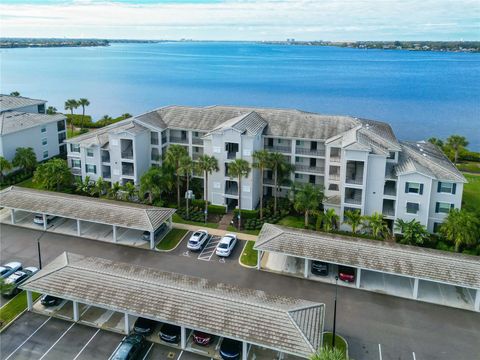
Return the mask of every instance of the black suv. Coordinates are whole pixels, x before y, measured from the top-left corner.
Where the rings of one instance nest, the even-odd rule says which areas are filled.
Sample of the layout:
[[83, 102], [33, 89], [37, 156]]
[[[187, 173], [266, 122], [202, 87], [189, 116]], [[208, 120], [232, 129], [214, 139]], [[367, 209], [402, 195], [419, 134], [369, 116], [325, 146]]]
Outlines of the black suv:
[[112, 360], [129, 360], [138, 359], [142, 356], [147, 344], [145, 340], [144, 336], [137, 334], [133, 334], [128, 336], [121, 342], [119, 346], [115, 352], [110, 358]]
[[327, 276], [329, 272], [329, 268], [328, 263], [317, 261], [312, 261], [311, 270], [313, 274], [321, 276]]

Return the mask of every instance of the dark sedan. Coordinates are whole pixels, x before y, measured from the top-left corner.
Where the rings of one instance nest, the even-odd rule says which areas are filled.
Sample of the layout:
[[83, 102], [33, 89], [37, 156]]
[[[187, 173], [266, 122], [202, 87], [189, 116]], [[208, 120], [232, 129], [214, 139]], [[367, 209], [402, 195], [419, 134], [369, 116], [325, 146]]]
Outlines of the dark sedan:
[[153, 331], [157, 323], [156, 321], [140, 317], [135, 321], [134, 326], [134, 331], [135, 333], [147, 336], [151, 334]]
[[213, 338], [214, 337], [210, 334], [198, 331], [194, 331], [193, 335], [193, 339], [195, 343], [199, 345], [206, 346], [210, 344]]
[[44, 295], [41, 299], [41, 304], [46, 307], [49, 307], [59, 305], [62, 300], [63, 299], [54, 296], [48, 295]]
[[327, 276], [329, 272], [329, 268], [328, 263], [317, 261], [312, 261], [311, 270], [313, 274], [321, 276]]
[[226, 338], [224, 338], [221, 344], [220, 349], [220, 354], [223, 360], [237, 360], [240, 358], [242, 346], [242, 343], [238, 341]]
[[180, 341], [181, 329], [179, 326], [177, 326], [169, 324], [163, 324], [159, 333], [160, 339], [169, 343], [177, 343]]
[[129, 360], [140, 359], [143, 355], [145, 349], [147, 345], [144, 336], [137, 334], [133, 334], [128, 336], [123, 340], [115, 351], [110, 358], [110, 360]]

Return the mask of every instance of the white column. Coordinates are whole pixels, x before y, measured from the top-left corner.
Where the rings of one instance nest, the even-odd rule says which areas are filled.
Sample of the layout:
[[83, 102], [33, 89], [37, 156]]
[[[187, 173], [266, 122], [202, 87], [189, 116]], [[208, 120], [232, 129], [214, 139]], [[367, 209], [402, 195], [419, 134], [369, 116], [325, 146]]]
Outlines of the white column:
[[257, 270], [260, 270], [261, 268], [261, 261], [263, 253], [263, 251], [258, 251], [257, 258]]
[[356, 288], [360, 288], [361, 276], [361, 269], [359, 268], [357, 268], [356, 279]]
[[77, 236], [81, 236], [81, 220], [77, 219]]
[[181, 348], [184, 349], [186, 348], [186, 340], [187, 342], [186, 333], [186, 328], [182, 326], [181, 329]]
[[304, 268], [304, 277], [307, 278], [309, 277], [310, 267], [310, 263], [312, 262], [308, 259], [305, 259]]
[[152, 231], [150, 233], [150, 249], [154, 249], [155, 243], [155, 233], [156, 232]]
[[244, 341], [242, 343], [242, 360], [247, 360], [248, 356], [248, 343]]
[[129, 335], [130, 329], [129, 317], [128, 313], [125, 313], [124, 316], [124, 328], [125, 334]]
[[414, 279], [413, 297], [414, 299], [418, 299], [418, 295], [419, 279], [417, 278]]
[[475, 303], [474, 307], [475, 311], [480, 311], [480, 289], [477, 289], [476, 292]]
[[27, 290], [26, 292], [27, 300], [27, 308], [30, 312], [32, 310], [33, 306], [33, 302], [32, 295], [31, 291]]
[[12, 208], [11, 211], [11, 223], [14, 224], [15, 224], [15, 209]]
[[114, 224], [112, 227], [113, 231], [113, 241], [116, 242], [117, 242], [117, 228]]
[[47, 229], [47, 217], [45, 213], [42, 214], [43, 222], [43, 230], [46, 231]]
[[169, 229], [170, 228], [172, 228], [172, 222], [173, 224], [172, 216], [170, 216], [168, 220]]
[[74, 301], [73, 301], [73, 320], [76, 322], [80, 321], [79, 320], [79, 309], [78, 302]]

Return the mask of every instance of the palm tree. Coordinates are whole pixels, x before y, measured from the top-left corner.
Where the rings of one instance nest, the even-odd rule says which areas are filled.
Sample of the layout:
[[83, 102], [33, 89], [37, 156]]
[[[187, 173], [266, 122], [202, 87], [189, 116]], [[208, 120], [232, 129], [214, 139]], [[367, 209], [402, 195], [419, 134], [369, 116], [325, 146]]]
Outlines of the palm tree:
[[180, 208], [181, 203], [180, 190], [180, 180], [181, 176], [180, 169], [180, 164], [183, 157], [188, 157], [188, 153], [185, 147], [181, 145], [174, 144], [169, 146], [166, 153], [165, 162], [173, 167], [176, 178], [177, 198], [177, 208]]
[[49, 106], [46, 111], [47, 114], [52, 115], [57, 113], [57, 108], [53, 107], [54, 106]]
[[74, 128], [73, 113], [74, 109], [78, 108], [78, 104], [76, 100], [74, 99], [69, 99], [65, 102], [64, 106], [65, 110], [70, 110], [71, 112], [71, 130], [73, 134]]
[[313, 212], [317, 211], [320, 206], [323, 199], [323, 193], [322, 189], [313, 185], [309, 183], [294, 186], [294, 205], [295, 210], [300, 212], [304, 212], [304, 227], [308, 229], [309, 221], [309, 214]]
[[375, 239], [385, 239], [389, 235], [390, 231], [386, 223], [383, 218], [383, 215], [377, 212], [376, 212], [369, 216], [363, 216], [364, 220], [362, 223], [362, 227], [368, 230], [372, 234]]
[[85, 194], [90, 194], [90, 192], [92, 185], [92, 181], [89, 175], [84, 178], [86, 179], [82, 181], [82, 179], [77, 180], [76, 185], [76, 190], [78, 193]]
[[77, 103], [78, 105], [82, 107], [82, 115], [80, 129], [82, 130], [83, 128], [85, 112], [85, 107], [89, 106], [90, 104], [89, 100], [85, 98], [80, 98]]
[[18, 91], [14, 91], [10, 93], [10, 97], [11, 96], [17, 97], [21, 95], [20, 94]]
[[29, 173], [33, 171], [37, 164], [36, 155], [33, 149], [29, 147], [27, 148], [21, 147], [16, 149], [15, 155], [12, 161], [13, 166], [21, 168], [25, 173]]
[[219, 171], [218, 163], [217, 159], [213, 156], [206, 155], [202, 155], [198, 158], [197, 165], [198, 169], [204, 173], [204, 190], [205, 212], [204, 210], [205, 218], [205, 222], [207, 222], [208, 210], [208, 174], [212, 174], [215, 171]]
[[152, 167], [145, 173], [144, 173], [140, 179], [140, 191], [142, 195], [148, 194], [148, 201], [151, 205], [155, 198], [160, 196], [163, 192], [171, 190], [174, 183], [173, 174], [165, 165], [161, 167]]
[[[190, 183], [190, 179], [196, 166], [196, 165], [193, 161], [189, 156], [184, 156], [180, 161], [179, 173], [186, 178], [186, 189], [187, 193], [189, 191]], [[189, 218], [189, 199], [187, 195], [186, 200], [186, 214], [188, 220]]]
[[122, 191], [125, 192], [125, 199], [131, 201], [132, 201], [135, 196], [137, 192], [137, 190], [135, 186], [132, 182], [126, 182], [121, 188]]
[[474, 245], [478, 243], [480, 231], [480, 220], [475, 214], [464, 209], [461, 210], [457, 209], [452, 209], [448, 214], [441, 226], [440, 225], [439, 233], [447, 240], [454, 243], [456, 252], [458, 252], [463, 245]]
[[118, 183], [120, 182], [114, 182], [111, 187], [108, 191], [108, 196], [113, 199], [118, 199], [120, 190], [121, 190], [121, 185]]
[[274, 215], [278, 214], [277, 213], [277, 200], [278, 196], [277, 191], [279, 186], [279, 182], [281, 182], [283, 176], [292, 171], [292, 167], [290, 163], [289, 164], [283, 154], [274, 152], [275, 153], [270, 153], [268, 161], [268, 167], [273, 171], [274, 181]]
[[133, 116], [129, 113], [125, 113], [121, 115], [121, 118], [126, 119], [131, 117]]
[[352, 230], [352, 233], [356, 233], [359, 226], [361, 225], [363, 217], [362, 216], [360, 210], [346, 210], [344, 214], [344, 223], [350, 226]]
[[13, 167], [11, 163], [5, 158], [2, 156], [0, 156], [0, 180], [3, 181], [4, 176], [4, 172], [6, 172], [12, 169]]
[[95, 197], [96, 196], [100, 197], [100, 196], [104, 194], [106, 189], [106, 183], [103, 179], [102, 177], [99, 177], [95, 183], [92, 186], [90, 190], [90, 195]]
[[334, 209], [330, 208], [330, 209], [326, 210], [323, 215], [322, 229], [327, 232], [334, 230], [337, 226], [339, 220], [339, 216], [336, 214]]
[[451, 148], [454, 152], [454, 161], [455, 165], [457, 164], [459, 152], [465, 148], [469, 143], [465, 137], [458, 135], [452, 135], [446, 139], [446, 146]]
[[264, 170], [269, 166], [270, 160], [270, 153], [266, 150], [258, 150], [260, 151], [255, 151], [252, 155], [254, 161], [251, 167], [259, 169], [260, 177], [260, 219], [261, 221], [263, 218], [263, 194], [264, 190], [263, 181]]
[[415, 245], [421, 245], [425, 243], [430, 237], [430, 235], [425, 226], [424, 226], [418, 221], [414, 219], [410, 221], [405, 221], [402, 219], [397, 219], [395, 223], [395, 230], [401, 232], [403, 236], [400, 242], [404, 244]]
[[443, 140], [440, 139], [435, 137], [432, 137], [427, 140], [427, 141], [435, 145], [441, 149], [442, 149], [444, 145]]
[[237, 159], [229, 164], [228, 169], [228, 175], [232, 178], [237, 178], [238, 184], [238, 231], [241, 227], [241, 181], [242, 177], [248, 177], [251, 169], [249, 164], [246, 160], [242, 159]]
[[346, 360], [346, 357], [343, 351], [338, 348], [333, 348], [326, 346], [319, 350], [310, 357], [310, 360]]

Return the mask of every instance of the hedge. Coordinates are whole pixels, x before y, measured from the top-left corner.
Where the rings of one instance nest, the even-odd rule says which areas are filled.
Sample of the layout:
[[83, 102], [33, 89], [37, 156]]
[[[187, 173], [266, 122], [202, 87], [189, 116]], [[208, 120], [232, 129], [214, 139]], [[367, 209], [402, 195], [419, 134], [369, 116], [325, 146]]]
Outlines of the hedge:
[[226, 213], [226, 209], [224, 206], [218, 205], [208, 205], [208, 213], [211, 214], [217, 214], [222, 215]]
[[[242, 210], [241, 213], [243, 219], [254, 219], [258, 218], [259, 214], [259, 211], [257, 210]], [[238, 209], [235, 209], [234, 212], [235, 217], [238, 217]]]

